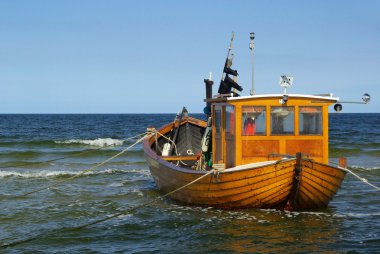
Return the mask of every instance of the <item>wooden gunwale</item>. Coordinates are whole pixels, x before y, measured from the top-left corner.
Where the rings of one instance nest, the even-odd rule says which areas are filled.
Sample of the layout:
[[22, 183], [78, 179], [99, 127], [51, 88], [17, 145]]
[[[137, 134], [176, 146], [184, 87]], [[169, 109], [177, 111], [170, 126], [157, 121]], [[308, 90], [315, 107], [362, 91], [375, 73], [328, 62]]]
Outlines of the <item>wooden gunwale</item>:
[[[189, 117], [184, 117], [180, 123], [180, 125], [184, 125], [184, 124], [188, 123], [201, 127], [207, 127], [207, 123], [204, 121], [191, 117], [187, 116]], [[172, 130], [172, 129], [175, 125], [175, 122], [171, 122], [171, 123], [165, 125], [158, 130], [157, 136], [159, 139], [162, 135], [161, 134], [165, 135]], [[155, 135], [153, 135], [148, 138], [144, 140], [144, 144], [147, 141], [149, 145], [148, 147], [150, 148], [150, 147], [155, 141]]]
[[193, 161], [199, 159], [199, 156], [201, 155], [187, 155], [183, 156], [169, 156], [161, 157], [166, 161], [186, 161], [188, 160]]

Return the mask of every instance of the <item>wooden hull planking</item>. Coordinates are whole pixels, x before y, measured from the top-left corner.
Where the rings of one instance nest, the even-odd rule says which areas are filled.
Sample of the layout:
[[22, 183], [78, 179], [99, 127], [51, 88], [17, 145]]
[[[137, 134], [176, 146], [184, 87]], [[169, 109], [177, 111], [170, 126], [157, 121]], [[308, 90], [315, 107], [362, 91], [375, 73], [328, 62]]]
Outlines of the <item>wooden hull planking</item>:
[[326, 207], [334, 195], [336, 194], [342, 183], [346, 174], [343, 170], [332, 166], [305, 160], [303, 164], [300, 185], [300, 194], [296, 205], [298, 209], [313, 209], [322, 207]]
[[[327, 206], [340, 187], [346, 173], [339, 168], [305, 159], [301, 159], [299, 183], [295, 189], [295, 174], [296, 158], [260, 163], [254, 163], [225, 170], [216, 174], [212, 174], [181, 190], [172, 194], [171, 198], [188, 204], [226, 208], [283, 208], [292, 196], [296, 195], [292, 204], [292, 208], [297, 210], [322, 208]], [[165, 160], [154, 151], [155, 136], [144, 140], [144, 151], [153, 177], [159, 189], [165, 193], [173, 191], [197, 179], [209, 171], [200, 171], [180, 166]], [[204, 123], [196, 119], [188, 118], [187, 121], [204, 129]], [[165, 134], [171, 130], [172, 124], [162, 128], [159, 132]]]

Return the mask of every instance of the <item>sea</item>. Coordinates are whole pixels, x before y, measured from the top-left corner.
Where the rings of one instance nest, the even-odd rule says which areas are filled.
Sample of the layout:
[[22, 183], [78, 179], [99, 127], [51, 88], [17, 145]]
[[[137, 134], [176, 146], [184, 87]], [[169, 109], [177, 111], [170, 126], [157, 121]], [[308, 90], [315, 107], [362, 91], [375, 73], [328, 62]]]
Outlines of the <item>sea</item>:
[[[176, 114], [2, 114], [0, 118], [0, 253], [380, 253], [380, 192], [366, 183], [380, 186], [380, 114], [332, 113], [329, 117], [330, 161], [337, 164], [339, 157], [345, 156], [351, 171], [365, 180], [363, 181], [351, 174], [347, 175], [341, 188], [326, 209], [298, 212], [287, 212], [270, 209], [251, 209], [225, 210], [208, 207], [190, 206], [175, 202], [169, 198], [163, 198], [154, 182], [144, 157], [141, 143], [135, 144], [148, 127], [159, 127], [173, 120]], [[125, 150], [126, 152], [104, 164], [99, 164]], [[201, 113], [195, 117], [205, 118]]]

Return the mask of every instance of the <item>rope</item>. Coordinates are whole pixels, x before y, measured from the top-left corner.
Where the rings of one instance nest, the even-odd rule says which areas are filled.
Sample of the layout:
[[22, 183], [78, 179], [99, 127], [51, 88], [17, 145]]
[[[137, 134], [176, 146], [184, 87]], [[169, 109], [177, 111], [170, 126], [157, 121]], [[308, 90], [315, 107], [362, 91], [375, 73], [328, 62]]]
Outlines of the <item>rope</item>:
[[173, 194], [181, 190], [186, 188], [213, 173], [216, 173], [217, 170], [214, 169], [205, 174], [198, 178], [184, 185], [179, 188], [172, 191], [162, 196], [156, 198], [150, 201], [133, 207], [123, 211], [101, 219], [81, 225], [77, 227], [71, 228], [74, 230], [80, 229], [93, 225], [112, 219], [118, 217], [122, 215], [128, 214], [138, 209], [152, 204], [158, 202], [156, 201], [162, 200], [168, 196]]
[[127, 151], [131, 148], [136, 145], [148, 136], [150, 135], [145, 135], [134, 143], [115, 155], [104, 161], [100, 163], [99, 163], [92, 167], [88, 169], [82, 171], [78, 173], [78, 174], [63, 180], [59, 181], [56, 182], [45, 187], [41, 188], [19, 195], [15, 196], [16, 198], [25, 197], [32, 194], [57, 186], [61, 184], [69, 181], [83, 175], [84, 174], [88, 172], [90, 172], [96, 168], [97, 168], [103, 165], [121, 155]]
[[[351, 174], [363, 182], [372, 187], [375, 189], [380, 191], [380, 188], [371, 183], [366, 179], [361, 177], [353, 172], [347, 168], [340, 167], [339, 164], [332, 162], [329, 163], [339, 166], [337, 167], [342, 170]], [[303, 160], [311, 162], [313, 165], [314, 161], [311, 159], [306, 159], [306, 158]], [[310, 168], [313, 169], [313, 166]], [[276, 156], [278, 156], [277, 153]], [[292, 157], [291, 155], [290, 157]]]
[[[30, 162], [16, 165], [2, 166], [1, 165], [0, 169], [9, 168], [15, 168], [30, 165], [32, 164], [37, 165], [42, 164], [49, 163], [65, 159], [74, 157], [88, 153], [95, 151], [97, 151], [111, 146], [115, 146], [112, 144], [104, 146], [94, 149], [92, 149], [85, 151], [69, 156], [57, 158], [45, 161], [35, 162]], [[146, 134], [146, 132], [144, 132], [132, 137], [126, 139], [123, 141], [127, 141]]]
[[338, 168], [351, 174], [363, 182], [372, 187], [375, 189], [380, 191], [380, 188], [376, 186], [371, 183], [366, 179], [361, 177], [347, 168], [344, 168], [339, 166]]
[[130, 208], [118, 213], [111, 215], [107, 217], [103, 218], [75, 227], [61, 229], [57, 229], [31, 237], [27, 239], [17, 241], [0, 245], [0, 249], [6, 249], [4, 248], [15, 246], [23, 243], [30, 242], [37, 239], [48, 236], [51, 236], [55, 234], [64, 232], [68, 231], [72, 231], [81, 229], [115, 218], [124, 215], [128, 214], [140, 208], [145, 207], [157, 202], [157, 201], [162, 200], [166, 197], [188, 187], [189, 186], [197, 182], [211, 174], [216, 173], [223, 171], [224, 170], [218, 170], [214, 169], [194, 180], [162, 196], [156, 198], [150, 201]]

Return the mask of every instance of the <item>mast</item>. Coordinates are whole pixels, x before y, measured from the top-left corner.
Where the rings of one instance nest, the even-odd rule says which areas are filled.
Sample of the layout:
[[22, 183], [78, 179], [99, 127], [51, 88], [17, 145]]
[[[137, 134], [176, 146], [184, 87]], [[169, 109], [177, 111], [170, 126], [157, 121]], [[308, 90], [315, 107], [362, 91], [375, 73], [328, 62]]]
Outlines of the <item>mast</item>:
[[251, 49], [251, 53], [252, 69], [252, 85], [250, 93], [251, 96], [255, 94], [254, 87], [254, 37], [255, 39], [254, 35], [254, 32], [251, 32], [250, 35], [250, 41], [249, 48]]
[[[232, 49], [232, 45], [234, 38], [234, 31], [232, 31], [230, 42], [226, 58], [226, 61], [223, 69], [221, 81], [223, 81], [225, 76], [225, 69], [227, 65], [229, 68], [232, 64], [232, 58], [230, 62], [231, 63], [228, 63], [229, 61], [230, 54]], [[228, 65], [228, 64], [231, 65], [229, 67]]]
[[230, 68], [232, 66], [234, 55], [235, 54], [231, 53], [232, 48], [232, 44], [234, 37], [234, 32], [232, 32], [230, 43], [228, 50], [227, 55], [223, 69], [222, 76], [222, 77], [218, 91], [219, 95], [218, 94], [219, 97], [228, 96], [226, 97], [233, 96], [239, 96], [236, 92], [232, 92], [231, 89], [233, 88], [239, 91], [241, 91], [244, 89], [239, 85], [238, 85], [234, 79], [227, 75], [231, 75], [235, 77], [239, 75], [238, 74], [237, 70], [234, 70]]

